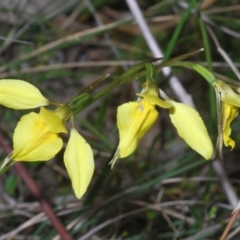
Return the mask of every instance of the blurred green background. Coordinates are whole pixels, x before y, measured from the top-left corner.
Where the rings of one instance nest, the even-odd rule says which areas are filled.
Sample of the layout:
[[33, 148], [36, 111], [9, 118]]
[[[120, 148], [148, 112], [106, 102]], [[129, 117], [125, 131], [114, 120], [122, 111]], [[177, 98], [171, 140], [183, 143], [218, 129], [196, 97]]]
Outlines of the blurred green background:
[[[144, 77], [117, 88], [82, 111], [75, 118], [76, 127], [93, 148], [96, 167], [93, 179], [87, 192], [81, 200], [76, 199], [63, 163], [63, 149], [54, 159], [47, 162], [24, 163], [61, 220], [75, 239], [121, 239], [134, 240], [157, 239], [219, 239], [231, 214], [233, 207], [229, 202], [220, 180], [211, 164], [188, 147], [178, 135], [169, 118], [167, 110], [161, 110], [157, 122], [140, 142], [136, 152], [126, 159], [119, 159], [112, 171], [108, 164], [116, 149], [118, 142], [118, 133], [116, 125], [116, 112], [119, 105], [136, 99], [135, 93], [141, 91], [141, 83]], [[17, 0], [13, 1], [1, 0], [0, 5], [0, 79], [10, 78], [26, 80], [40, 89], [44, 96], [53, 101], [65, 103], [93, 81], [107, 74], [112, 76], [94, 91], [96, 91], [129, 68], [140, 61], [148, 60], [153, 56], [148, 47], [139, 26], [134, 20], [126, 2], [121, 0], [94, 0], [90, 1], [68, 0]], [[139, 0], [138, 3], [156, 40], [163, 52], [173, 57], [205, 47], [205, 51], [191, 57], [189, 61], [198, 62], [216, 72], [237, 80], [237, 78], [229, 65], [223, 58], [206, 28], [211, 27], [221, 47], [237, 68], [239, 67], [240, 23], [240, 6], [237, 1], [221, 1], [211, 0], [199, 1]], [[13, 168], [0, 176], [0, 239], [59, 239], [55, 230], [44, 215], [38, 203]], [[172, 70], [191, 96], [207, 127], [215, 146], [217, 135], [217, 123], [214, 93], [208, 83], [196, 72], [178, 67]], [[224, 168], [227, 174], [227, 179], [233, 186], [237, 195], [240, 190], [239, 135], [240, 124], [236, 119], [233, 124], [232, 138], [236, 140], [236, 148], [232, 151], [224, 149]], [[15, 111], [0, 106], [0, 131], [11, 145], [14, 129], [21, 116], [29, 111]], [[173, 99], [178, 100], [170, 87], [166, 78], [159, 73], [158, 78], [161, 88]], [[240, 234], [236, 229], [236, 234], [228, 239], [240, 239]], [[0, 148], [0, 158], [4, 158], [7, 154]], [[186, 12], [186, 4], [192, 4], [193, 8]], [[63, 135], [66, 144], [68, 136]], [[240, 224], [236, 221], [234, 229]]]

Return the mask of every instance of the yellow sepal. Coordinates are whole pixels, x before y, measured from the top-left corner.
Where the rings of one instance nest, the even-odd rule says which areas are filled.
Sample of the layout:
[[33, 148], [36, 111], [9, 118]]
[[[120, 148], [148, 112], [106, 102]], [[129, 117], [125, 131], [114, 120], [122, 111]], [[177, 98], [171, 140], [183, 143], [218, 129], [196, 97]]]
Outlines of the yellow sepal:
[[47, 105], [50, 103], [49, 102], [41, 93], [36, 87], [29, 83], [21, 80], [14, 80], [8, 79], [10, 80], [0, 80], [0, 104], [5, 106], [9, 108], [18, 109], [29, 109]]
[[178, 103], [172, 100], [168, 101], [174, 106], [170, 110], [170, 117], [173, 124], [175, 126], [180, 137], [182, 137], [187, 144], [206, 159], [210, 159], [213, 154], [213, 147], [212, 142], [209, 136], [206, 128], [201, 117], [199, 115], [197, 111], [191, 107], [187, 105], [182, 103]]
[[62, 147], [63, 143], [61, 138], [57, 134], [52, 132], [43, 120], [39, 114], [33, 112], [23, 116], [18, 123], [14, 133], [13, 140], [13, 152], [11, 158], [16, 161], [43, 161], [48, 160], [52, 158], [59, 152]]
[[223, 141], [225, 146], [227, 147], [229, 146], [232, 150], [235, 146], [235, 141], [229, 137], [231, 133], [231, 128], [230, 126], [232, 121], [236, 118], [238, 114], [238, 110], [237, 107], [234, 106], [229, 104], [223, 103], [222, 108], [223, 106], [223, 112], [222, 110], [223, 118], [222, 123]]
[[91, 148], [89, 145], [79, 133], [73, 128], [71, 131], [70, 139], [69, 139], [64, 155], [64, 161], [67, 171], [72, 182], [72, 186], [75, 193], [76, 197], [80, 199], [86, 191], [89, 184], [92, 178], [94, 170], [94, 164], [93, 153]]

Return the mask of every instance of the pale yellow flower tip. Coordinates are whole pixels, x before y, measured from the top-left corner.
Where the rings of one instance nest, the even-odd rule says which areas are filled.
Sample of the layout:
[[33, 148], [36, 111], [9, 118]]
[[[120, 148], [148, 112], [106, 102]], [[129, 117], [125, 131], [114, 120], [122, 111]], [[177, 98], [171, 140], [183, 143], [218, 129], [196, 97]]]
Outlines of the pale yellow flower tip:
[[198, 112], [191, 107], [185, 104], [174, 102], [176, 101], [170, 100], [169, 101], [173, 106], [170, 110], [170, 117], [173, 124], [176, 128], [180, 137], [182, 137], [189, 146], [201, 155], [206, 159], [210, 159], [213, 154], [213, 147], [212, 142], [209, 136], [206, 128], [203, 122], [201, 117], [199, 116]]
[[13, 152], [11, 158], [16, 161], [43, 161], [48, 160], [52, 158], [59, 152], [62, 147], [63, 143], [61, 138], [55, 133], [51, 132], [49, 128], [43, 120], [40, 115], [32, 112], [31, 114], [24, 115], [18, 123], [13, 136]]
[[150, 104], [143, 99], [138, 102], [132, 102], [126, 103], [118, 107], [117, 116], [117, 123], [119, 130], [120, 139], [119, 148], [119, 155], [121, 159], [128, 156], [135, 151], [137, 146], [138, 142], [142, 137], [151, 127], [157, 119], [158, 113], [153, 105]]
[[64, 155], [64, 161], [67, 171], [72, 182], [72, 186], [75, 193], [76, 197], [80, 199], [86, 191], [89, 184], [92, 178], [94, 170], [94, 163], [93, 154], [92, 150], [90, 146], [78, 132], [74, 129], [75, 128], [71, 129], [71, 134]]
[[221, 94], [221, 100], [226, 103], [235, 106], [240, 107], [240, 95], [239, 90], [236, 86], [235, 89], [234, 87], [235, 91], [233, 89], [230, 85], [220, 80], [216, 80], [213, 85], [217, 91]]
[[112, 170], [117, 160], [120, 158], [119, 147], [118, 147], [112, 159], [109, 163], [111, 166], [111, 168]]
[[224, 103], [223, 104], [223, 118], [222, 123], [223, 141], [225, 146], [227, 147], [229, 146], [232, 150], [235, 146], [235, 141], [233, 140], [229, 137], [231, 133], [231, 129], [230, 125], [232, 121], [236, 118], [238, 114], [238, 110], [237, 107]]
[[36, 87], [29, 83], [21, 80], [16, 80], [8, 79], [10, 80], [5, 79], [7, 80], [0, 80], [0, 104], [5, 106], [9, 108], [18, 109], [28, 109], [35, 108], [41, 106], [45, 106], [49, 104], [49, 102], [40, 92]]

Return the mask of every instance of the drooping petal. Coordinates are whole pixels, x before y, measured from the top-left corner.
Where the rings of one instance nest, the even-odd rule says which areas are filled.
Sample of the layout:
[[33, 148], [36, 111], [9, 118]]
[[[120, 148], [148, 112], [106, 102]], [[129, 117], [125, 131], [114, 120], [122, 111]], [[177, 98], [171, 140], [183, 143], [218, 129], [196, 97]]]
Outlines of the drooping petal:
[[[133, 153], [137, 146], [138, 142], [146, 132], [147, 132], [157, 119], [158, 113], [153, 106], [143, 99], [138, 102], [132, 102], [126, 103], [118, 107], [117, 116], [117, 124], [119, 129], [120, 141], [118, 148], [118, 157], [122, 158], [126, 157]], [[116, 157], [110, 162], [112, 165], [112, 167], [117, 159]]]
[[212, 143], [202, 119], [196, 110], [186, 104], [178, 103], [172, 100], [168, 101], [174, 106], [170, 109], [170, 117], [173, 124], [175, 126], [180, 137], [182, 137], [189, 146], [201, 155], [206, 159], [210, 159], [213, 153], [213, 148]]
[[8, 80], [0, 80], [0, 104], [5, 106], [9, 108], [18, 109], [28, 109], [35, 108], [41, 106], [45, 106], [49, 104], [49, 102], [40, 92], [36, 87], [29, 83], [21, 80], [14, 80], [10, 79]]
[[51, 132], [49, 128], [43, 120], [39, 114], [33, 112], [23, 116], [18, 123], [14, 133], [13, 140], [13, 146], [14, 150], [11, 158], [16, 161], [43, 161], [48, 160], [52, 158], [59, 152], [62, 147], [63, 143], [61, 138], [55, 133]]
[[76, 197], [80, 199], [84, 193], [85, 193], [90, 182], [91, 181], [94, 170], [94, 163], [93, 154], [92, 150], [90, 146], [78, 132], [77, 132], [75, 128], [71, 129], [71, 135], [64, 154], [64, 162], [68, 173], [72, 182], [73, 189], [75, 193]]
[[231, 123], [238, 114], [238, 110], [237, 107], [224, 103], [223, 104], [223, 113], [222, 111], [223, 117], [222, 123], [223, 139], [224, 144], [227, 148], [229, 146], [232, 150], [235, 146], [235, 141], [229, 137], [231, 133], [231, 129], [230, 125]]
[[44, 122], [47, 124], [50, 130], [51, 131], [55, 133], [61, 133], [59, 132], [67, 133], [67, 130], [63, 122], [63, 120], [60, 115], [56, 112], [48, 110], [43, 107], [42, 107], [39, 114]]
[[235, 106], [240, 107], [240, 92], [239, 94], [236, 87], [236, 92], [234, 91], [233, 90], [228, 84], [223, 82], [224, 81], [218, 80], [214, 82], [214, 86], [217, 91], [220, 92], [221, 96], [221, 100], [226, 103]]

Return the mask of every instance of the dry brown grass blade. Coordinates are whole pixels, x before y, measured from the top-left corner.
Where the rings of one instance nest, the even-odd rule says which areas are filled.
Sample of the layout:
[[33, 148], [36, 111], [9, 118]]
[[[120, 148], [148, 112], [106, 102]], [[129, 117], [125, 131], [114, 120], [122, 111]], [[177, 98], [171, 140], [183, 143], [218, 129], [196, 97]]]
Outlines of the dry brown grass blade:
[[228, 64], [237, 77], [240, 82], [240, 73], [235, 65], [231, 59], [221, 46], [217, 38], [212, 29], [213, 28], [207, 27], [207, 29], [215, 44], [217, 48], [217, 50]]
[[224, 240], [226, 239], [229, 232], [234, 223], [239, 215], [240, 211], [239, 204], [240, 206], [240, 201], [237, 206], [234, 211], [233, 210], [232, 216], [225, 229], [220, 239], [220, 240]]
[[120, 61], [93, 61], [77, 62], [73, 62], [58, 64], [45, 65], [24, 69], [17, 71], [12, 71], [0, 73], [0, 78], [7, 78], [11, 76], [16, 76], [20, 74], [30, 74], [39, 72], [43, 72], [53, 70], [63, 69], [76, 68], [96, 67], [100, 67], [117, 66], [122, 66], [123, 64], [127, 64], [130, 66], [136, 65], [137, 64], [141, 62], [139, 61], [128, 61], [122, 60]]
[[186, 222], [192, 225], [196, 222], [195, 221], [193, 218], [187, 217], [179, 213], [163, 207], [162, 204], [159, 203], [155, 204], [151, 204], [141, 201], [131, 201], [131, 203], [132, 203], [139, 206], [143, 206], [149, 209], [153, 209], [154, 210], [159, 211], [173, 217], [177, 218]]
[[13, 230], [8, 233], [4, 234], [0, 237], [0, 240], [11, 239], [13, 239], [16, 235], [17, 234], [23, 230], [32, 226], [33, 225], [38, 223], [42, 221], [47, 219], [45, 213], [40, 213], [30, 219], [26, 221], [22, 224]]
[[[123, 19], [122, 21], [112, 23], [102, 26], [89, 29], [80, 32], [74, 33], [76, 34], [69, 35], [58, 40], [54, 41], [27, 54], [19, 57], [18, 60], [26, 60], [36, 56], [42, 53], [57, 47], [68, 42], [76, 40], [79, 41], [79, 40], [87, 35], [96, 34], [94, 33], [106, 31], [117, 27], [118, 26], [122, 25], [124, 23]], [[125, 20], [128, 21], [128, 19]]]

